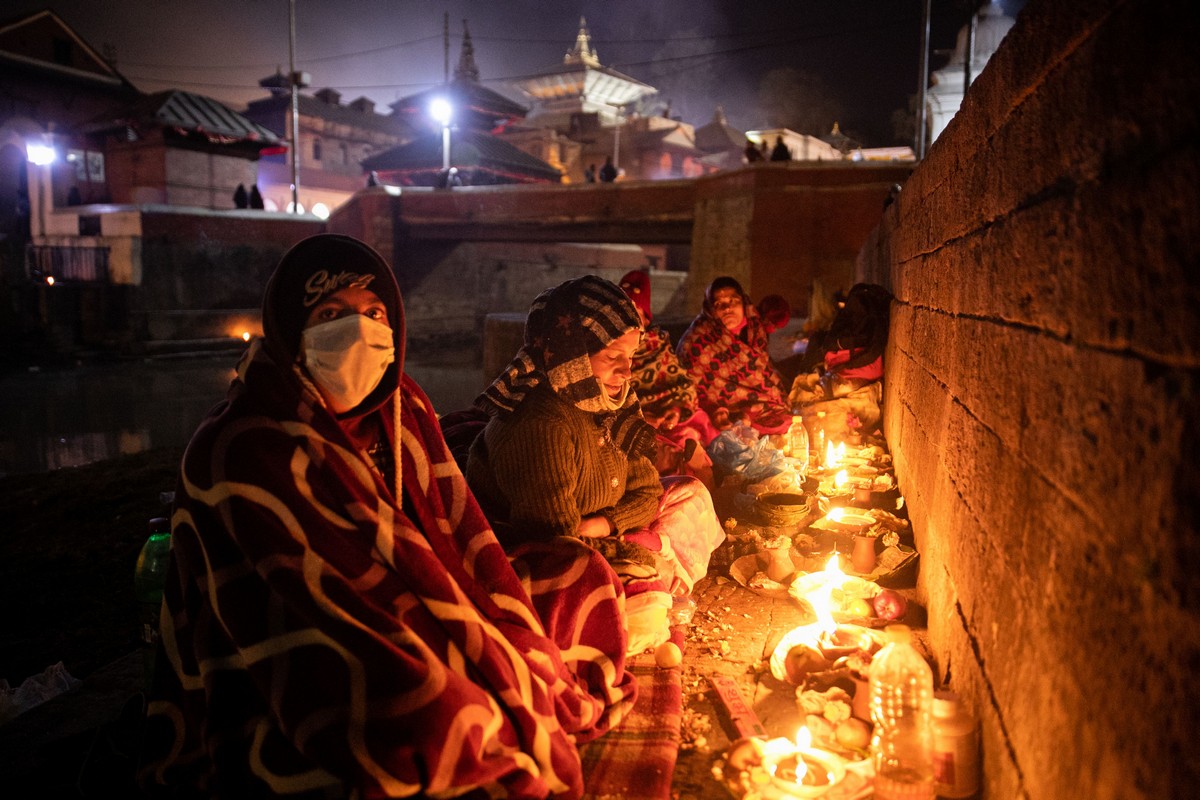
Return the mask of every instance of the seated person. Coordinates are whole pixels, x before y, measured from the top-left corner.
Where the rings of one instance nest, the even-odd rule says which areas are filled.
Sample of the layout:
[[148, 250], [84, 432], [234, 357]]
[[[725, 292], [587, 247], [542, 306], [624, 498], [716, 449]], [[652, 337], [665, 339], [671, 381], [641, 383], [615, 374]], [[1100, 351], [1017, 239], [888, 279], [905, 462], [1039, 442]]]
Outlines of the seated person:
[[624, 669], [621, 586], [596, 552], [571, 541], [509, 561], [450, 457], [427, 397], [404, 371], [405, 325], [399, 290], [389, 265], [365, 244], [346, 236], [323, 234], [302, 240], [284, 256], [267, 285], [263, 306], [264, 335], [248, 347], [226, 399], [199, 425], [181, 464], [155, 674], [150, 689], [139, 780], [146, 795], [175, 797], [578, 796], [584, 791], [578, 745], [617, 725], [633, 704], [636, 683]]
[[745, 421], [761, 434], [785, 433], [791, 423], [791, 412], [785, 401], [780, 380], [770, 361], [766, 331], [756, 309], [737, 281], [730, 277], [719, 277], [712, 282], [706, 291], [702, 310], [681, 338], [676, 350], [680, 361], [695, 384], [699, 395], [699, 404], [717, 429], [722, 430], [739, 421]]
[[476, 401], [492, 417], [471, 447], [466, 474], [470, 486], [506, 548], [565, 537], [584, 539], [606, 554], [625, 584], [631, 653], [663, 642], [669, 634], [666, 616], [672, 596], [686, 595], [707, 570], [710, 555], [724, 539], [708, 490], [697, 479], [679, 476], [660, 479], [651, 461], [655, 432], [643, 419], [637, 397], [630, 387], [632, 357], [642, 336], [641, 323], [632, 302], [616, 285], [595, 276], [584, 276], [545, 291], [534, 300], [525, 325], [524, 344], [511, 364]]
[[812, 280], [808, 315], [792, 344], [793, 354], [777, 362], [776, 365], [785, 387], [791, 387], [797, 375], [810, 371], [822, 358], [824, 353], [823, 344], [837, 312], [845, 304], [842, 290], [828, 291], [820, 279]]
[[698, 405], [695, 386], [679, 362], [666, 331], [651, 325], [650, 284], [647, 272], [635, 269], [624, 276], [618, 284], [634, 303], [644, 329], [640, 345], [633, 356], [631, 386], [637, 394], [645, 420], [657, 430], [654, 464], [661, 475], [685, 474], [699, 478], [710, 490], [714, 488], [712, 463], [704, 448], [717, 434]]
[[817, 352], [819, 359], [813, 369], [795, 377], [788, 400], [808, 418], [822, 411], [826, 436], [831, 441], [852, 440], [876, 427], [880, 418], [882, 359], [887, 340], [891, 295], [884, 287], [870, 284], [856, 284], [847, 294]]

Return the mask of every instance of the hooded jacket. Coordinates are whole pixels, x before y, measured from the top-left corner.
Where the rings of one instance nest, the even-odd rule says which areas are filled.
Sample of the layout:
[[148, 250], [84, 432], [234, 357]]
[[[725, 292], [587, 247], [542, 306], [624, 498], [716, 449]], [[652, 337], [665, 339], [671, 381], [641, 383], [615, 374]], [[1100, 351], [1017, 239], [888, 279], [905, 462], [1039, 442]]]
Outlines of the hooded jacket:
[[[427, 396], [403, 373], [404, 313], [392, 270], [373, 250], [351, 238], [325, 234], [302, 241], [285, 255], [264, 293], [264, 338], [251, 344], [225, 401], [202, 423], [184, 454], [172, 522], [172, 553], [164, 596], [158, 664], [150, 693], [140, 784], [153, 796], [251, 797], [580, 796], [584, 787], [576, 743], [596, 737], [621, 719], [633, 703], [633, 680], [624, 670], [620, 620], [621, 585], [595, 553], [571, 541], [531, 555], [518, 576], [496, 539], [448, 452]], [[398, 354], [379, 387], [358, 407], [335, 419], [298, 362], [300, 332], [314, 299], [351, 282], [369, 286], [386, 304]], [[395, 466], [390, 480], [346, 431], [365, 427], [382, 432]], [[583, 644], [587, 653], [564, 662], [563, 649]]]

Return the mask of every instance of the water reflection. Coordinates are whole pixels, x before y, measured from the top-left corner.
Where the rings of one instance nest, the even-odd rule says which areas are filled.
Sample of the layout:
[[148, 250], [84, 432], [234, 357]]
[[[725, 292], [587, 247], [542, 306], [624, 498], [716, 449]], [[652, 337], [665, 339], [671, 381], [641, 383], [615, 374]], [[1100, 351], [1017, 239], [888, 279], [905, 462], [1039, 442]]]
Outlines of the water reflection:
[[[225, 395], [237, 357], [226, 354], [201, 358], [84, 365], [76, 368], [12, 374], [0, 377], [0, 476], [50, 471], [165, 446], [182, 446], [188, 441], [202, 417]], [[431, 364], [409, 363], [408, 371], [426, 391], [439, 413], [467, 407], [481, 388], [479, 367], [455, 362]]]

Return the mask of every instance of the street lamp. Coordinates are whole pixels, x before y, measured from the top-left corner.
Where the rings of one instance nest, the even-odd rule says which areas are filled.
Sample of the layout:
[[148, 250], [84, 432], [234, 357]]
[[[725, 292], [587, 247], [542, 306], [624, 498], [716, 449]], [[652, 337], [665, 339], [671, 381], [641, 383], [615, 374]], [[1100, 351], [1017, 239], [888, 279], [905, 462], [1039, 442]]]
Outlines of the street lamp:
[[443, 171], [448, 174], [450, 166], [450, 123], [452, 119], [453, 110], [449, 101], [439, 96], [430, 103], [429, 111], [431, 116], [442, 125], [443, 133], [442, 139]]
[[37, 166], [47, 166], [51, 164], [56, 160], [57, 154], [55, 149], [52, 145], [42, 141], [30, 140], [26, 142], [26, 150], [27, 160], [31, 163]]

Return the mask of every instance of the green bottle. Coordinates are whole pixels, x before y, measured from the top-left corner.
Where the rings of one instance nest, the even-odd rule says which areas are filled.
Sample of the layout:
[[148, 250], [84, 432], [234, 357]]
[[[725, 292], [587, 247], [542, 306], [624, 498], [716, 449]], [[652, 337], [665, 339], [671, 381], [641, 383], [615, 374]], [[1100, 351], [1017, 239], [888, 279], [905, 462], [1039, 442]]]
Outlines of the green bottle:
[[141, 648], [143, 653], [144, 683], [148, 689], [153, 675], [155, 654], [159, 637], [159, 620], [171, 541], [170, 522], [166, 517], [157, 517], [149, 520], [149, 536], [139, 554], [135, 568], [134, 585], [139, 611]]

